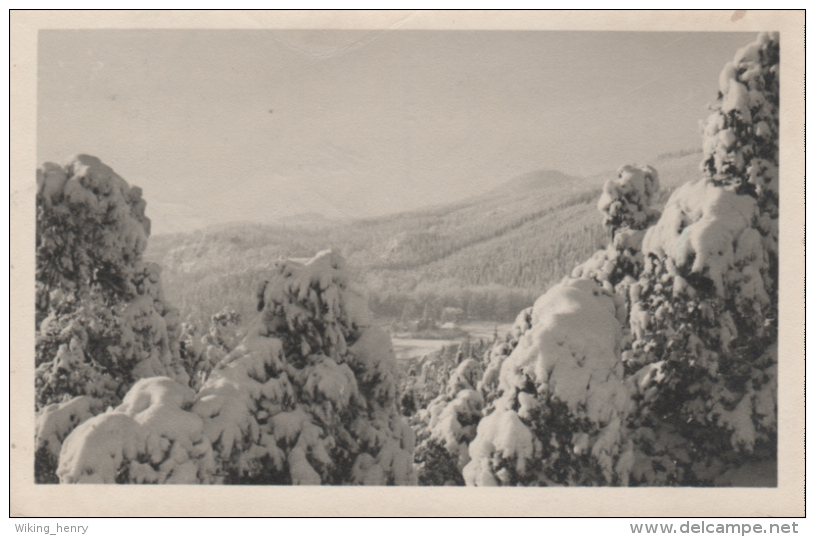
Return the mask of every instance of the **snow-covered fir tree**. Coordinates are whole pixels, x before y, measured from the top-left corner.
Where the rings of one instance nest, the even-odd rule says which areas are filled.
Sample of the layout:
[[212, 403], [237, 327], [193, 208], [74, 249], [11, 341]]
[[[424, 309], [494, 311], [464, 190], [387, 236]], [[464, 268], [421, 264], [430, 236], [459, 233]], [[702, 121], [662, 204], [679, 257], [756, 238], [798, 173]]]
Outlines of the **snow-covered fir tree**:
[[150, 222], [144, 213], [146, 204], [138, 187], [132, 187], [95, 157], [80, 155], [73, 158], [64, 166], [48, 163], [37, 171], [36, 234], [36, 337], [37, 479], [51, 482], [61, 439], [78, 423], [107, 406], [118, 404], [128, 389], [139, 379], [159, 375], [169, 376], [185, 384], [189, 377], [180, 358], [178, 341], [180, 322], [177, 310], [169, 306], [164, 298], [158, 265], [144, 262], [142, 257], [150, 230]]
[[653, 457], [652, 462], [641, 465], [637, 479], [648, 484], [665, 464], [665, 436], [674, 453], [670, 482], [677, 484], [715, 484], [726, 471], [776, 457], [777, 375], [778, 93], [778, 35], [761, 34], [756, 41], [738, 51], [733, 61], [725, 66], [720, 77], [720, 94], [704, 130], [704, 178], [681, 186], [669, 199], [659, 222], [647, 232], [642, 244], [647, 263], [642, 278], [630, 288], [632, 330], [637, 361], [648, 365], [637, 373], [644, 398], [639, 420], [644, 462]]
[[181, 356], [186, 368], [192, 372], [191, 385], [194, 389], [198, 389], [221, 360], [239, 344], [244, 334], [241, 315], [228, 306], [211, 316], [208, 331], [203, 335], [199, 334], [196, 325], [189, 323], [182, 323], [180, 342]]
[[480, 420], [476, 436], [470, 445], [470, 461], [462, 473], [468, 485], [530, 485], [571, 484], [580, 485], [625, 483], [628, 464], [631, 458], [630, 447], [621, 445], [622, 430], [633, 402], [623, 381], [623, 370], [619, 355], [620, 325], [615, 299], [592, 280], [568, 278], [537, 299], [532, 311], [531, 326], [501, 366], [498, 397], [491, 413]]
[[603, 216], [605, 226], [610, 230], [611, 240], [606, 248], [597, 252], [588, 260], [572, 270], [572, 277], [578, 278], [583, 277], [596, 279], [608, 292], [613, 292], [619, 283], [627, 279], [639, 277], [644, 262], [641, 250], [641, 244], [645, 234], [645, 230], [656, 222], [661, 213], [655, 206], [656, 196], [660, 188], [657, 170], [650, 166], [641, 166], [625, 165], [618, 170], [617, 177], [608, 179], [604, 185], [602, 194], [598, 203], [598, 209]]
[[[670, 196], [662, 215], [648, 206], [659, 185], [651, 168], [624, 167], [616, 180], [608, 182], [598, 205], [613, 233], [610, 246], [574, 270], [573, 276], [544, 295], [534, 306], [530, 329], [500, 366], [500, 396], [479, 425], [463, 475], [468, 484], [599, 484], [692, 485], [732, 484], [736, 473], [745, 473], [776, 458], [777, 311], [778, 63], [777, 35], [765, 34], [739, 52], [721, 75], [722, 90], [705, 132], [705, 177], [682, 186]], [[627, 349], [624, 369], [620, 347]]]

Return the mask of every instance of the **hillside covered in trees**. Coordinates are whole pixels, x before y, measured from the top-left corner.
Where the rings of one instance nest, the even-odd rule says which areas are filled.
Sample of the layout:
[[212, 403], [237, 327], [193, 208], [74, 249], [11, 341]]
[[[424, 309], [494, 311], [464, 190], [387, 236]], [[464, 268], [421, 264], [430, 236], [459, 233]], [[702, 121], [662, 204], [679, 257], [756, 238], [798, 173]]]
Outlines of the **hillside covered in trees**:
[[[168, 292], [185, 320], [205, 324], [211, 314], [226, 305], [247, 316], [254, 310], [252, 292], [236, 296], [233, 289], [252, 289], [280, 257], [304, 257], [328, 248], [342, 252], [352, 268], [352, 278], [367, 291], [370, 307], [376, 316], [389, 319], [418, 318], [429, 307], [438, 318], [443, 307], [461, 308], [469, 319], [510, 322], [517, 311], [531, 304], [537, 296], [607, 241], [608, 233], [596, 219], [594, 208], [606, 175], [587, 178], [572, 177], [550, 171], [537, 171], [512, 179], [494, 191], [450, 205], [378, 218], [333, 222], [315, 218], [273, 225], [237, 224], [210, 228], [187, 234], [153, 236], [144, 256], [162, 266]], [[657, 204], [663, 203], [671, 189], [697, 175], [700, 151], [683, 151], [657, 158], [665, 186]]]

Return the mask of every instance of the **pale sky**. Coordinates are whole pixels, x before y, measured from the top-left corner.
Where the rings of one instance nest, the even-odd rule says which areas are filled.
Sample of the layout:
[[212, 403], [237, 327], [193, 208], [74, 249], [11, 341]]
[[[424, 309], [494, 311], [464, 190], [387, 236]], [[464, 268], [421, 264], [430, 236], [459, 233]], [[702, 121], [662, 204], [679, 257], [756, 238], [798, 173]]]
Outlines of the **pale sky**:
[[484, 192], [522, 173], [544, 168], [584, 176], [630, 163], [646, 163], [660, 153], [701, 146], [698, 122], [708, 115], [707, 105], [716, 98], [719, 71], [754, 35], [742, 33], [550, 32], [485, 31], [77, 30], [39, 32], [38, 162], [64, 162], [71, 154], [86, 153], [99, 157], [129, 182], [142, 187], [155, 233], [182, 231], [213, 223], [244, 220], [270, 222], [284, 216], [314, 211], [329, 217], [372, 216], [453, 201]]

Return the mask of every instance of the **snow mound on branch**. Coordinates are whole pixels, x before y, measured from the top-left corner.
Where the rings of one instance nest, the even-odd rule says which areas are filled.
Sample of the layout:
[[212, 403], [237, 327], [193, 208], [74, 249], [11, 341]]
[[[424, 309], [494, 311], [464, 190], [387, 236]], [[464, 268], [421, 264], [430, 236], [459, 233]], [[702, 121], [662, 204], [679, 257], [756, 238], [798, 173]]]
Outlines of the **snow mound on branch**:
[[[474, 359], [470, 358], [459, 364], [449, 380], [445, 391], [428, 404], [427, 408], [419, 411], [414, 419], [419, 426], [418, 436], [422, 440], [417, 449], [417, 454], [422, 462], [422, 472], [440, 471], [438, 466], [447, 460], [447, 473], [460, 473], [462, 469], [469, 461], [468, 445], [475, 436], [477, 423], [481, 418], [484, 405], [484, 398], [475, 388], [482, 375], [481, 365]], [[433, 450], [433, 444], [440, 446], [446, 453], [440, 457]], [[438, 481], [442, 476], [428, 475], [428, 477]]]
[[642, 243], [646, 230], [660, 217], [660, 211], [652, 207], [660, 187], [657, 171], [650, 166], [639, 167], [626, 165], [621, 167], [616, 178], [606, 180], [603, 193], [598, 203], [598, 208], [603, 215], [605, 225], [611, 229], [611, 241], [605, 249], [597, 251], [593, 256], [573, 269], [570, 277], [594, 279], [610, 294], [617, 295], [617, 302], [626, 308], [618, 308], [618, 320], [625, 325], [627, 320], [627, 302], [625, 294], [619, 284], [639, 277], [644, 265], [642, 250]]
[[367, 397], [375, 401], [383, 407], [387, 407], [396, 398], [396, 363], [391, 340], [388, 333], [375, 327], [366, 327], [358, 336], [355, 342], [351, 345], [347, 363], [355, 370], [361, 389], [368, 391]]
[[[619, 355], [621, 332], [615, 300], [591, 279], [566, 279], [538, 299], [533, 307], [531, 327], [501, 367], [499, 392], [503, 395], [495, 402], [495, 411], [480, 421], [476, 437], [470, 445], [471, 462], [464, 468], [464, 480], [471, 485], [490, 485], [508, 483], [512, 472], [522, 476], [541, 453], [541, 444], [532, 429], [535, 412], [552, 402], [562, 402], [575, 418], [587, 420], [601, 431], [592, 440], [592, 452], [609, 478], [614, 475], [613, 459], [619, 455], [616, 441], [620, 438], [622, 419], [631, 408], [631, 395], [623, 380], [623, 368]], [[508, 464], [514, 469], [511, 473]]]
[[36, 438], [35, 449], [45, 447], [51, 456], [58, 457], [62, 446], [62, 442], [69, 433], [81, 423], [91, 418], [101, 410], [101, 402], [94, 398], [87, 396], [79, 396], [65, 402], [46, 406], [36, 415], [35, 428], [35, 434]]
[[618, 380], [622, 378], [622, 364], [619, 359], [620, 325], [617, 319], [617, 306], [614, 299], [592, 281], [584, 279], [566, 279], [537, 300], [533, 308], [532, 327], [502, 368], [500, 386], [505, 394], [523, 391], [528, 380], [535, 384], [539, 393], [544, 392], [568, 405], [573, 413], [585, 405], [586, 416], [594, 422], [607, 423], [617, 405], [613, 397], [626, 394], [611, 389], [602, 390], [611, 378]]
[[515, 460], [514, 469], [522, 475], [532, 460], [539, 457], [541, 449], [540, 443], [527, 425], [523, 423], [517, 413], [507, 409], [499, 409], [481, 420], [478, 427], [478, 434], [470, 446], [470, 456], [472, 460], [463, 470], [463, 475], [467, 485], [488, 486], [496, 486], [502, 484], [510, 484], [507, 470], [501, 467], [502, 460]]
[[746, 389], [740, 400], [730, 409], [721, 401], [717, 401], [710, 413], [713, 418], [721, 425], [732, 432], [731, 445], [736, 452], [741, 451], [752, 452], [757, 439], [764, 433], [777, 430], [777, 377], [778, 371], [777, 342], [768, 348], [760, 359], [760, 363], [771, 364], [763, 369], [752, 368], [750, 382], [746, 382]]
[[[222, 458], [227, 459], [233, 454], [233, 449], [246, 451], [252, 444], [250, 439], [260, 434], [255, 414], [265, 410], [256, 410], [257, 401], [263, 397], [266, 401], [266, 412], [280, 409], [293, 398], [293, 390], [286, 374], [282, 370], [282, 344], [278, 339], [260, 337], [256, 335], [247, 337], [210, 375], [198, 394], [193, 411], [204, 419], [204, 429], [206, 435], [219, 452]], [[283, 373], [275, 378], [273, 373]]]
[[594, 279], [604, 287], [609, 292], [614, 292], [614, 285], [626, 277], [637, 274], [643, 264], [643, 258], [641, 250], [642, 242], [645, 235], [645, 230], [638, 230], [627, 228], [617, 231], [607, 248], [598, 251], [590, 258], [573, 269], [571, 278], [581, 278]]
[[654, 197], [660, 188], [657, 170], [650, 166], [642, 166], [624, 165], [618, 171], [617, 177], [607, 180], [604, 185], [602, 194], [598, 202], [598, 208], [604, 215], [605, 225], [615, 228], [625, 226], [635, 229], [643, 229], [659, 215], [658, 211], [651, 207], [654, 201]]
[[[452, 399], [440, 405], [431, 404], [428, 408], [430, 437], [439, 441], [451, 452], [458, 453], [461, 445], [465, 448], [465, 453], [461, 453], [462, 457], [466, 456], [466, 447], [468, 443], [475, 435], [475, 424], [481, 416], [481, 411], [483, 407], [483, 399], [479, 393], [470, 388], [457, 392]], [[468, 458], [461, 466], [467, 463]]]
[[468, 358], [460, 363], [454, 371], [449, 380], [446, 389], [447, 397], [453, 397], [462, 390], [474, 390], [478, 382], [482, 376], [482, 369], [480, 363], [474, 359]]
[[40, 364], [35, 371], [35, 385], [37, 389], [39, 404], [43, 401], [52, 402], [58, 402], [66, 396], [71, 395], [89, 396], [103, 400], [118, 387], [119, 382], [109, 374], [100, 371], [87, 361], [84, 349], [87, 339], [82, 331], [78, 334], [71, 333], [75, 323], [70, 323], [64, 332], [68, 331], [69, 342], [60, 344], [52, 360]]
[[514, 350], [521, 339], [531, 327], [533, 307], [529, 307], [521, 311], [517, 316], [515, 321], [503, 341], [496, 342], [490, 352], [487, 359], [487, 366], [482, 377], [477, 386], [478, 391], [484, 395], [486, 399], [490, 401], [495, 398], [498, 387], [501, 367], [506, 359]]
[[168, 378], [156, 377], [137, 382], [128, 393], [119, 407], [84, 422], [67, 437], [62, 447], [57, 473], [61, 482], [68, 483], [187, 483], [208, 482], [215, 468], [209, 441], [203, 436], [203, 423], [200, 417], [188, 410], [195, 398], [195, 392]]
[[678, 293], [688, 288], [679, 272], [704, 276], [712, 282], [718, 296], [724, 297], [726, 288], [736, 288], [740, 301], [756, 301], [761, 304], [769, 302], [762, 274], [766, 269], [767, 259], [760, 234], [754, 226], [758, 213], [755, 199], [716, 186], [708, 180], [701, 180], [685, 184], [672, 194], [658, 223], [648, 230], [643, 241], [643, 252], [666, 261], [668, 271], [675, 276], [674, 292]]

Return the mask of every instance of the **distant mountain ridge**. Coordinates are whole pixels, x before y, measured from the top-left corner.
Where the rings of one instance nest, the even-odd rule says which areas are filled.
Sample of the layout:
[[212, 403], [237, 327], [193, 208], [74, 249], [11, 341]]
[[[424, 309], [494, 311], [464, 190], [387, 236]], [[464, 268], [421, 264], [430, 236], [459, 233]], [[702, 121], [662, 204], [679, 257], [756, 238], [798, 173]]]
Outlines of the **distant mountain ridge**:
[[305, 212], [287, 216], [278, 217], [275, 221], [276, 224], [284, 225], [308, 227], [322, 227], [344, 222], [340, 219], [327, 217], [321, 213], [317, 212]]
[[510, 190], [528, 190], [546, 188], [561, 188], [568, 187], [575, 188], [586, 179], [574, 176], [571, 176], [557, 170], [546, 169], [542, 169], [525, 173], [514, 178], [497, 187], [490, 191], [491, 192]]

